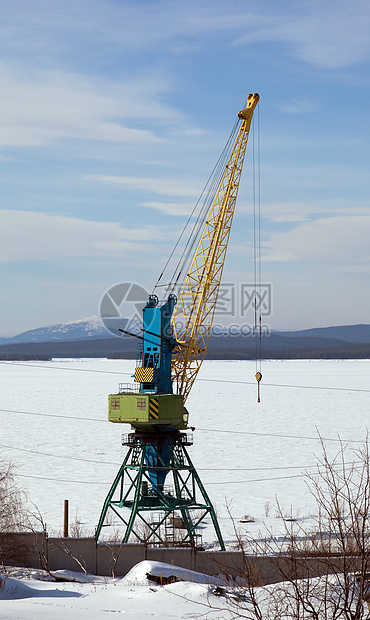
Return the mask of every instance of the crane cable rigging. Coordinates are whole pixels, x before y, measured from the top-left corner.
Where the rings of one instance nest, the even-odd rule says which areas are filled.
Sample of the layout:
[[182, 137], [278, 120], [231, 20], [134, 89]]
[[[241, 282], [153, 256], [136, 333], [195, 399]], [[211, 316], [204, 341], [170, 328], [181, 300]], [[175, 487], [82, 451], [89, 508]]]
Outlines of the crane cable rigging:
[[262, 377], [261, 367], [262, 361], [262, 283], [261, 256], [261, 186], [260, 163], [260, 126], [259, 105], [257, 108], [257, 136], [255, 139], [255, 122], [252, 123], [252, 143], [253, 161], [252, 165], [253, 179], [253, 252], [254, 274], [254, 327], [255, 351], [256, 370], [255, 377], [257, 381], [257, 402], [260, 403], [260, 384]]
[[[201, 234], [206, 219], [215, 196], [225, 168], [226, 163], [229, 159], [238, 129], [239, 121], [237, 118], [229, 137], [198, 199], [185, 224], [154, 286], [152, 294], [160, 287], [166, 287], [166, 291], [162, 298], [166, 298], [171, 294], [176, 293], [177, 290], [181, 290], [185, 280], [187, 272], [187, 268], [191, 260], [194, 248]], [[176, 264], [173, 268], [173, 272], [167, 283], [163, 284], [160, 283], [169, 266], [184, 235], [191, 222], [194, 217], [196, 218], [187, 241], [184, 246]], [[200, 212], [196, 215], [198, 208]]]
[[[197, 252], [194, 258], [194, 248], [198, 247], [198, 252], [207, 230], [212, 230], [215, 204], [220, 191], [221, 185], [225, 178], [226, 171], [230, 168], [230, 174], [239, 157], [234, 150], [240, 139], [240, 113], [234, 124], [233, 128], [224, 148], [200, 196], [186, 222], [161, 272], [153, 289], [152, 295], [161, 287], [166, 289], [163, 298], [168, 298], [181, 291], [179, 304], [174, 314], [173, 326], [177, 337], [178, 332], [176, 319], [191, 321], [190, 314], [186, 316], [188, 310], [182, 301], [187, 280], [195, 275], [190, 276], [190, 272], [196, 261]], [[257, 318], [257, 310], [261, 311], [261, 304], [257, 304], [257, 297], [261, 300], [260, 212], [260, 178], [259, 117], [258, 115], [257, 144], [256, 148], [255, 126], [251, 116], [248, 124], [252, 125], [253, 155], [253, 220], [254, 310], [255, 315], [253, 332], [255, 339], [256, 378], [258, 387], [258, 397], [256, 401], [260, 402], [261, 360], [261, 345], [262, 335], [261, 314]], [[175, 257], [176, 252], [185, 233], [195, 215], [196, 215], [189, 237], [182, 250], [173, 271], [172, 275], [165, 284], [161, 283], [164, 274], [169, 270], [169, 266]], [[179, 379], [180, 354], [173, 367], [178, 389], [182, 393], [186, 392], [183, 382], [191, 385], [196, 375], [196, 370], [185, 378]], [[208, 336], [201, 342], [196, 344], [199, 352], [194, 355], [200, 355], [201, 350], [206, 350], [210, 333], [209, 326], [204, 329]], [[186, 294], [193, 296], [200, 294], [190, 287]], [[182, 337], [189, 338], [189, 333], [180, 328]], [[249, 127], [246, 134], [245, 145], [241, 148], [244, 152], [249, 132]], [[250, 95], [245, 102], [245, 107], [250, 107]], [[203, 278], [198, 270], [194, 279]], [[184, 316], [178, 311], [182, 304]], [[207, 285], [199, 280], [199, 286], [203, 287]], [[244, 153], [241, 159], [240, 172], [243, 163]], [[193, 354], [189, 352], [189, 358], [188, 365]], [[215, 242], [209, 238], [209, 244]], [[221, 283], [216, 281], [216, 288]], [[220, 272], [222, 273], [223, 258]], [[238, 178], [236, 186], [240, 185]]]

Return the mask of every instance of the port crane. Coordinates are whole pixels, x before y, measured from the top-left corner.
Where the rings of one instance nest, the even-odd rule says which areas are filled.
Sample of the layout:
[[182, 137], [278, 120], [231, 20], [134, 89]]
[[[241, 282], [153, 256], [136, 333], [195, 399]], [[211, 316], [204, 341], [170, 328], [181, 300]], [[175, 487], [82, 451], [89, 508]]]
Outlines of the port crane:
[[123, 543], [133, 540], [154, 546], [175, 545], [200, 548], [199, 526], [207, 517], [211, 518], [221, 549], [225, 548], [217, 518], [208, 494], [188, 454], [187, 447], [193, 444], [192, 433], [187, 432], [189, 416], [185, 403], [205, 356], [210, 336], [234, 212], [253, 113], [259, 100], [259, 94], [249, 94], [244, 108], [238, 114], [238, 130], [204, 225], [200, 238], [178, 298], [174, 292], [169, 292], [164, 302], [160, 303], [157, 295], [151, 294], [143, 311], [142, 335], [138, 335], [142, 344], [142, 353], [131, 385], [120, 384], [119, 392], [108, 396], [108, 418], [110, 422], [131, 424], [133, 432], [122, 435], [122, 444], [129, 448], [104, 503], [96, 531], [97, 541], [104, 526], [109, 524], [108, 511], [113, 511], [114, 515], [124, 527]]

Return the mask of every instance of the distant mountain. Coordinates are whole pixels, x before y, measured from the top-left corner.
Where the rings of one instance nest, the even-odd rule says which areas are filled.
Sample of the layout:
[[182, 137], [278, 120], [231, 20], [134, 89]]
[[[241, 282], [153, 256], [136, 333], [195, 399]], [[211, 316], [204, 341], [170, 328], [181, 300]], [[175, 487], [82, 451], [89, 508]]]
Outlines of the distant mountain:
[[[267, 335], [263, 334], [263, 339], [267, 348], [280, 349], [288, 349], [302, 347], [340, 346], [345, 343], [362, 344], [370, 344], [370, 324], [334, 326], [293, 331], [277, 331], [273, 330]], [[108, 339], [112, 337], [112, 333], [105, 328], [100, 317], [95, 315], [84, 319], [46, 326], [24, 332], [10, 338], [0, 337], [0, 345], [9, 345], [13, 344], [69, 341], [101, 338]], [[251, 336], [229, 336], [226, 328], [219, 336], [211, 335], [210, 346], [216, 348], [223, 348], [233, 346], [239, 347], [251, 342], [255, 338]], [[126, 323], [128, 319], [121, 319], [120, 327]]]
[[[299, 349], [314, 349], [329, 348], [333, 349], [344, 346], [348, 346], [348, 342], [337, 340], [333, 338], [301, 336], [301, 332], [297, 332], [297, 336], [292, 336], [287, 333], [271, 332], [269, 335], [263, 334], [261, 339], [262, 349], [272, 351], [283, 351]], [[208, 349], [213, 349], [240, 348], [255, 348], [257, 342], [260, 338], [250, 335], [237, 337], [227, 336], [211, 336]]]
[[9, 338], [0, 338], [0, 345], [27, 343], [56, 342], [61, 341], [82, 340], [86, 338], [106, 338], [111, 335], [105, 328], [101, 321], [100, 317], [96, 316], [90, 317], [75, 321], [47, 326], [24, 332], [16, 336]]
[[[78, 321], [50, 326], [28, 331], [12, 338], [0, 339], [0, 359], [31, 359], [35, 356], [47, 358], [70, 357], [97, 357], [136, 358], [140, 340], [126, 336], [113, 337], [104, 327], [98, 317], [91, 317]], [[264, 334], [261, 341], [261, 353], [263, 359], [370, 359], [370, 324], [308, 329], [291, 332], [272, 332], [268, 335]], [[224, 334], [211, 336], [206, 357], [210, 359], [254, 359], [258, 342], [254, 336], [231, 336], [226, 329]]]
[[275, 332], [284, 337], [299, 337], [322, 338], [328, 338], [346, 342], [362, 344], [370, 344], [370, 324], [357, 324], [355, 325], [334, 326], [322, 328], [313, 328], [299, 331], [281, 332]]

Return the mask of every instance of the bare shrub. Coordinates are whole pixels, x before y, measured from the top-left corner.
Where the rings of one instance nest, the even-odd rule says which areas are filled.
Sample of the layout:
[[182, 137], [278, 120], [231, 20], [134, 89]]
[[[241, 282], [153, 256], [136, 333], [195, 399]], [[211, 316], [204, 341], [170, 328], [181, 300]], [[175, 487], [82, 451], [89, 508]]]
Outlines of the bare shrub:
[[85, 536], [85, 532], [80, 517], [79, 518], [78, 513], [76, 510], [74, 521], [71, 522], [69, 527], [70, 537], [75, 538], [81, 538]]
[[1, 460], [0, 463], [0, 561], [2, 565], [6, 562], [10, 560], [21, 563], [28, 552], [28, 546], [20, 541], [16, 533], [26, 529], [26, 525], [28, 522], [27, 513], [23, 506], [27, 496], [18, 487], [15, 480], [14, 465]]
[[271, 513], [271, 510], [272, 506], [270, 501], [266, 501], [264, 505], [265, 517], [269, 517]]
[[[318, 506], [315, 526], [308, 529], [304, 523], [287, 514], [276, 501], [276, 515], [283, 526], [283, 532], [276, 536], [272, 530], [262, 533], [256, 538], [242, 536], [233, 522], [239, 548], [244, 552], [244, 574], [233, 586], [234, 596], [228, 596], [228, 608], [233, 618], [275, 620], [279, 618], [303, 620], [370, 620], [370, 452], [368, 438], [359, 450], [351, 450], [341, 443], [338, 452], [331, 460], [322, 441], [322, 456], [318, 463], [316, 473], [307, 475], [306, 480], [309, 489]], [[218, 610], [217, 605], [210, 600], [211, 613]], [[241, 583], [248, 596], [243, 598], [240, 594]], [[279, 583], [265, 587], [268, 579]]]
[[15, 480], [14, 465], [0, 460], [0, 532], [3, 533], [20, 531], [23, 528], [26, 521], [26, 513], [24, 509], [24, 503], [26, 499], [26, 495], [17, 486]]
[[34, 545], [38, 558], [40, 567], [50, 575], [49, 567], [47, 543], [47, 528], [43, 517], [40, 511], [36, 505], [33, 504], [33, 511], [28, 516], [27, 530], [31, 531], [33, 533]]
[[78, 556], [73, 552], [68, 544], [67, 539], [60, 539], [58, 542], [54, 541], [55, 547], [59, 549], [68, 556], [74, 560], [82, 571], [83, 571], [86, 576], [87, 572], [86, 561], [82, 555]]

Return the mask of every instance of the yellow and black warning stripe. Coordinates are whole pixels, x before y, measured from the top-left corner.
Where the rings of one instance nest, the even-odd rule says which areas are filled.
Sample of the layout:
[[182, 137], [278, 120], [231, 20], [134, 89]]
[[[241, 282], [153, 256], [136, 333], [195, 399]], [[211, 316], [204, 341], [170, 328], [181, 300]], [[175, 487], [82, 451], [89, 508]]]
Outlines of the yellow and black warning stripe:
[[158, 398], [150, 398], [149, 401], [149, 418], [157, 420], [159, 416], [159, 407]]
[[146, 383], [150, 383], [153, 381], [154, 373], [154, 368], [152, 367], [139, 367], [135, 369], [135, 374], [134, 378], [135, 382]]

